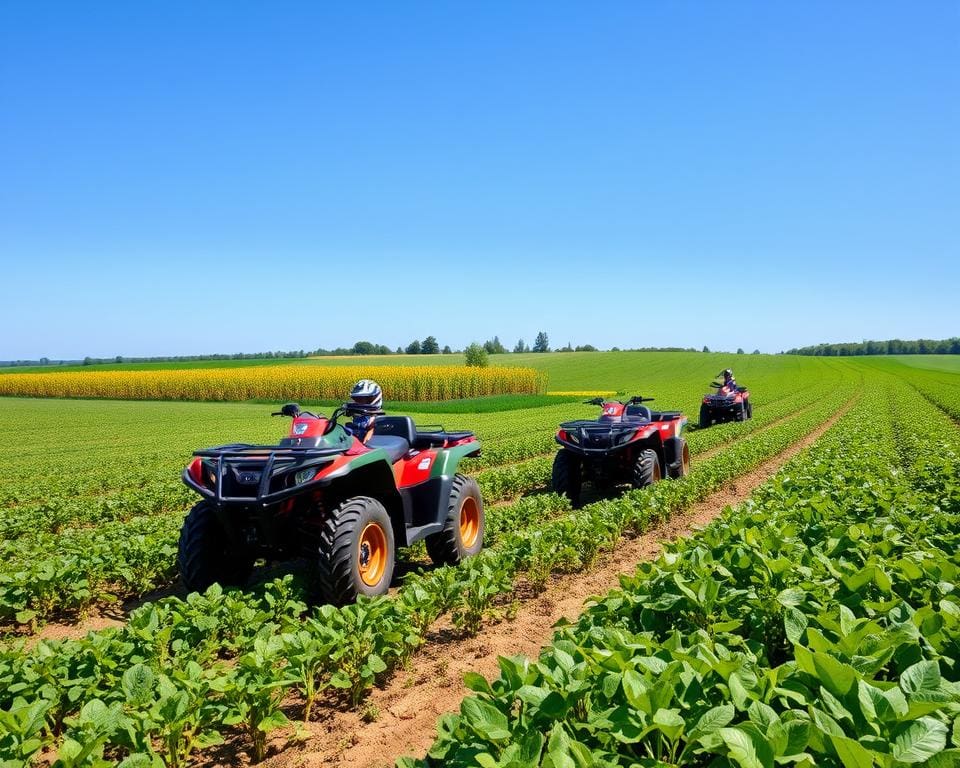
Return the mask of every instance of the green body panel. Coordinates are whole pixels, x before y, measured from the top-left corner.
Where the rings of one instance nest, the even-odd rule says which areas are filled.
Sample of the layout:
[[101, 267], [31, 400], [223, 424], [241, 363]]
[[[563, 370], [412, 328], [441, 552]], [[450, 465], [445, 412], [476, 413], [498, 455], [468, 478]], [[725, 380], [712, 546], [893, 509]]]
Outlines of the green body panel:
[[431, 469], [430, 479], [444, 476], [451, 477], [456, 473], [460, 462], [464, 457], [470, 454], [479, 452], [480, 448], [479, 442], [472, 442], [446, 449], [442, 449], [438, 454], [437, 458]]

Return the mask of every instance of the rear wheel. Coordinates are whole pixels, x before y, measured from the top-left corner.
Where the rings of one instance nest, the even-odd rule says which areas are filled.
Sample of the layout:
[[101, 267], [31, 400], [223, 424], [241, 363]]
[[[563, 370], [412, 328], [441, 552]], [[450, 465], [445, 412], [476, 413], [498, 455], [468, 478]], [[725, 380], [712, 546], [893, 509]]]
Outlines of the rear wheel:
[[474, 479], [457, 473], [453, 481], [447, 512], [442, 531], [425, 538], [426, 548], [433, 562], [438, 565], [455, 565], [468, 557], [479, 553], [483, 546], [484, 524], [484, 514], [482, 496], [478, 485]]
[[359, 595], [381, 595], [388, 591], [393, 574], [395, 559], [395, 544], [392, 523], [384, 506], [376, 498], [357, 496], [343, 502], [335, 508], [324, 522], [320, 540], [318, 564], [318, 585], [322, 600], [340, 605], [352, 602]]
[[215, 505], [202, 500], [194, 506], [188, 514], [181, 529], [178, 548], [178, 565], [182, 580], [188, 591], [204, 591], [215, 582], [224, 586], [241, 585], [247, 580], [252, 569], [252, 561], [250, 557], [232, 550], [226, 531], [217, 517]]
[[710, 426], [712, 421], [709, 406], [705, 405], [701, 405], [699, 419], [699, 428], [705, 428]]
[[634, 463], [633, 476], [633, 484], [635, 488], [642, 488], [650, 486], [657, 482], [661, 479], [662, 475], [659, 459], [655, 450], [651, 449], [645, 449], [639, 454]]
[[745, 402], [741, 402], [739, 406], [734, 413], [734, 417], [735, 421], [741, 422], [746, 420], [747, 416], [747, 406]]
[[561, 449], [555, 456], [552, 471], [552, 489], [558, 494], [567, 496], [573, 506], [577, 506], [580, 500], [582, 485], [582, 469], [579, 457], [567, 450]]
[[753, 411], [752, 407], [752, 403], [748, 399], [746, 402], [747, 415], [747, 419], [752, 419]]

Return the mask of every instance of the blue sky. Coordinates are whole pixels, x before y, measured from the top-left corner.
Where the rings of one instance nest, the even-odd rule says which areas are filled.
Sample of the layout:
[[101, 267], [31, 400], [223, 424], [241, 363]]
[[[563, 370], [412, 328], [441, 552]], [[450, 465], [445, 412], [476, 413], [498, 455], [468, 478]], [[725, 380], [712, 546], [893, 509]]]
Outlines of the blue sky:
[[510, 345], [546, 329], [553, 344], [669, 345], [773, 351], [820, 341], [960, 335], [960, 7], [958, 3], [413, 3], [81, 3], [5, 0], [0, 12], [0, 359], [175, 354], [331, 347], [368, 339], [396, 346], [432, 334], [455, 348], [496, 335]]

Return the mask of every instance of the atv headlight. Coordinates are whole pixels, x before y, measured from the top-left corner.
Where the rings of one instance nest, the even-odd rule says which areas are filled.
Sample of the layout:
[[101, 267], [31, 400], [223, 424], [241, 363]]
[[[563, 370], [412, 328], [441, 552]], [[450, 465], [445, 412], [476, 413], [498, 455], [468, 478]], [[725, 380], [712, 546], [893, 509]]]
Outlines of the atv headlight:
[[294, 476], [295, 485], [299, 485], [308, 482], [314, 478], [317, 472], [316, 467], [310, 468], [298, 471]]

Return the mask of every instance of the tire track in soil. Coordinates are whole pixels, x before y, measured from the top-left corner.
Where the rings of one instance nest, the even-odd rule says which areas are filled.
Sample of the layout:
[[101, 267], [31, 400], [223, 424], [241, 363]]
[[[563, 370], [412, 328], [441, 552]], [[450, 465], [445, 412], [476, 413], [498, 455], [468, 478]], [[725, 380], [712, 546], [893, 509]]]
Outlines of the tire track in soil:
[[423, 755], [435, 739], [437, 717], [444, 713], [458, 711], [461, 700], [471, 693], [461, 682], [466, 671], [478, 672], [489, 679], [498, 677], [497, 656], [524, 655], [533, 659], [553, 639], [555, 623], [561, 618], [576, 620], [591, 596], [601, 595], [619, 586], [619, 575], [634, 572], [637, 563], [658, 556], [665, 541], [693, 533], [718, 517], [726, 507], [744, 503], [753, 490], [774, 476], [785, 463], [813, 444], [849, 410], [858, 398], [858, 392], [838, 411], [796, 443], [683, 512], [676, 513], [669, 520], [632, 539], [620, 540], [615, 553], [602, 553], [595, 568], [588, 572], [555, 577], [543, 593], [522, 603], [516, 619], [486, 626], [476, 638], [444, 642], [433, 637], [413, 657], [410, 671], [397, 671], [383, 688], [375, 689], [366, 702], [366, 712], [378, 712], [375, 722], [364, 722], [360, 711], [327, 711], [318, 721], [306, 725], [307, 739], [301, 744], [284, 748], [284, 739], [272, 739], [271, 748], [283, 750], [259, 764], [267, 768], [319, 768], [327, 766], [347, 766], [351, 768], [390, 768], [403, 755]]

